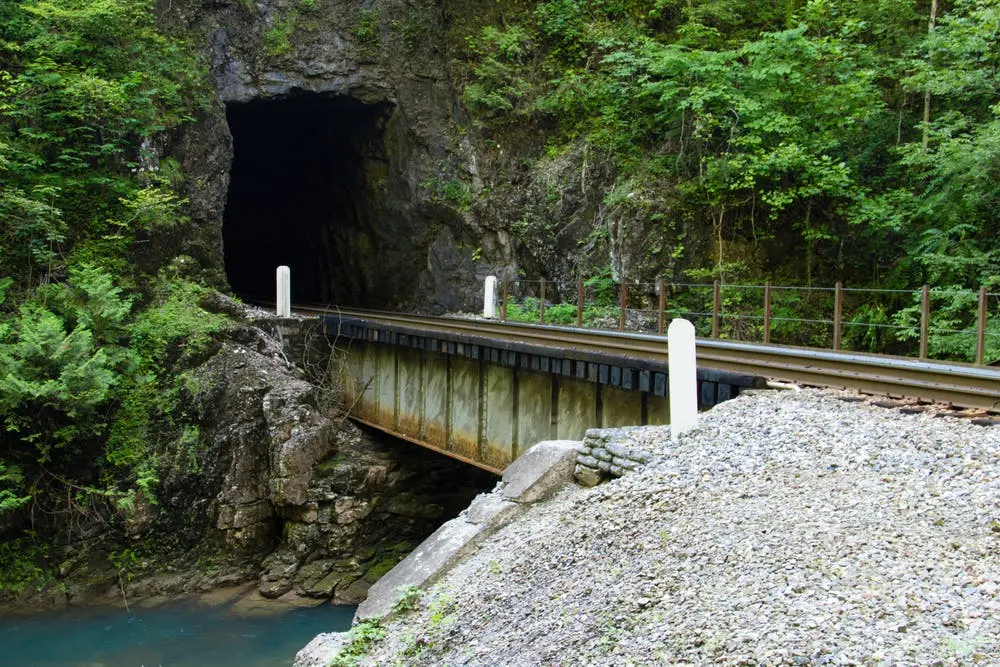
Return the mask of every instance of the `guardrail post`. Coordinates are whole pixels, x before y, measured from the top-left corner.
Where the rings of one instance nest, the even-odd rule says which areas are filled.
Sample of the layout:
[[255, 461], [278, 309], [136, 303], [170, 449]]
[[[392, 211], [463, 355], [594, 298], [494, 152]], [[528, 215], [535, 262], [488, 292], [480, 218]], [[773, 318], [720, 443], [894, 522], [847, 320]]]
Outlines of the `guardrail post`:
[[282, 265], [276, 268], [276, 286], [277, 290], [276, 303], [276, 315], [279, 317], [291, 317], [291, 311], [290, 274], [290, 267]]
[[930, 313], [929, 285], [924, 284], [921, 290], [921, 323], [919, 347], [919, 357], [925, 360], [928, 356], [928, 341]]
[[544, 278], [540, 278], [540, 295], [539, 299], [540, 319], [540, 323], [544, 324], [545, 302], [545, 289], [546, 283]]
[[583, 323], [584, 297], [584, 285], [582, 277], [578, 277], [577, 286], [577, 327], [582, 329]]
[[504, 280], [503, 283], [502, 292], [503, 292], [501, 309], [502, 317], [502, 321], [506, 322], [508, 318], [508, 307], [509, 285], [508, 281]]
[[713, 299], [712, 322], [712, 338], [719, 338], [719, 319], [721, 303], [720, 294], [720, 284], [719, 280], [715, 280], [713, 284]]
[[666, 287], [664, 279], [660, 277], [657, 282], [658, 302], [658, 334], [662, 335], [664, 333], [665, 325], [666, 295]]
[[695, 329], [692, 323], [685, 319], [677, 318], [672, 320], [668, 328], [668, 374], [671, 434], [674, 441], [678, 440], [680, 435], [696, 427], [698, 418], [697, 405], [697, 384], [695, 334]]
[[771, 285], [770, 281], [765, 282], [764, 295], [764, 337], [763, 341], [766, 345], [770, 343], [771, 335]]
[[982, 286], [979, 291], [978, 308], [977, 336], [976, 347], [976, 364], [985, 364], [985, 338], [987, 319], [987, 294], [986, 287]]
[[493, 275], [485, 277], [484, 292], [484, 298], [483, 317], [493, 320], [496, 316], [496, 290], [497, 278]]
[[842, 325], [843, 303], [843, 286], [841, 281], [835, 282], [835, 295], [834, 314], [833, 349], [840, 352], [842, 341]]
[[627, 294], [627, 287], [623, 277], [623, 280], [620, 284], [620, 305], [619, 330], [624, 330], [626, 322]]

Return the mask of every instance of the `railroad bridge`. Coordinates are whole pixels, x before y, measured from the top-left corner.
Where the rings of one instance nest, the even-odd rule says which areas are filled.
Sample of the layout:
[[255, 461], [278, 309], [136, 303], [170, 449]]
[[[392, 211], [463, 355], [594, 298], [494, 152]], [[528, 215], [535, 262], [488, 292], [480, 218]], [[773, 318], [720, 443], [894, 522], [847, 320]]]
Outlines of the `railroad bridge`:
[[[668, 341], [663, 335], [437, 317], [423, 317], [374, 311], [318, 311], [328, 336], [342, 352], [345, 361], [337, 371], [354, 420], [497, 473], [539, 440], [581, 439], [586, 428], [669, 423]], [[865, 392], [993, 412], [1000, 410], [1000, 369], [987, 366], [713, 339], [697, 339], [697, 402], [703, 410], [762, 384], [764, 377], [810, 385], [852, 388]]]
[[[342, 352], [345, 361], [336, 371], [355, 420], [407, 440], [497, 473], [534, 444], [549, 439], [581, 440], [587, 428], [669, 423], [666, 337], [656, 336], [639, 348], [614, 332], [602, 332], [606, 339], [599, 346], [573, 329], [506, 324], [502, 336], [496, 330], [500, 325], [443, 318], [415, 318], [394, 314], [345, 313], [321, 316], [328, 336]], [[702, 410], [736, 396], [745, 389], [762, 385], [763, 379], [746, 372], [699, 368], [697, 379], [698, 404]]]

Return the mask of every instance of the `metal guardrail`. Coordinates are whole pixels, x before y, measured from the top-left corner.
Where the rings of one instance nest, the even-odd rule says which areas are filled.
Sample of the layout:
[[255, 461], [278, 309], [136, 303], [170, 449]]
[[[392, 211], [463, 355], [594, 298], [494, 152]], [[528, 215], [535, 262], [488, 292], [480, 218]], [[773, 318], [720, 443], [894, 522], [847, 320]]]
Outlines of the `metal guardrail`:
[[[879, 394], [912, 398], [995, 411], [1000, 410], [1000, 368], [865, 354], [700, 338], [697, 342], [698, 363], [704, 367], [763, 376], [777, 380], [820, 386], [841, 387]], [[651, 334], [489, 321], [485, 320], [421, 316], [375, 311], [297, 306], [295, 310], [307, 314], [334, 313], [372, 323], [416, 328], [431, 332], [491, 338], [502, 342], [531, 344], [560, 350], [619, 355], [627, 359], [664, 362], [667, 355], [665, 336]]]

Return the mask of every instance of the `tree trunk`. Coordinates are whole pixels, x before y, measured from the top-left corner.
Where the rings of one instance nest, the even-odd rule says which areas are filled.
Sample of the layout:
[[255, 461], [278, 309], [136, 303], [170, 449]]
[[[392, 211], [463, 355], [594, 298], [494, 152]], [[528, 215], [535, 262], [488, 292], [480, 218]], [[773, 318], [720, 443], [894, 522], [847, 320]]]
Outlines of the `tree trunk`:
[[[931, 93], [929, 89], [925, 91], [924, 100], [923, 116], [922, 139], [922, 148], [925, 153], [928, 150], [929, 140], [929, 129], [931, 106]], [[931, 0], [931, 5], [928, 26], [928, 34], [932, 33], [935, 28], [938, 9], [938, 0]]]

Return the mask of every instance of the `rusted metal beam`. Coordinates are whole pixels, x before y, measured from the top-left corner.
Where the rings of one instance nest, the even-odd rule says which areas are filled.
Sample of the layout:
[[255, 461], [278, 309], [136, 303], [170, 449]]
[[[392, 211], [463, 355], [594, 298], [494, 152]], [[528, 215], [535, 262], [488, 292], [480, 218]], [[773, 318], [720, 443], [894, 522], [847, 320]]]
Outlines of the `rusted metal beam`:
[[502, 315], [502, 321], [506, 322], [508, 318], [508, 299], [509, 295], [508, 286], [508, 281], [504, 279], [503, 284], [503, 292]]
[[620, 305], [619, 326], [619, 332], [625, 329], [626, 322], [627, 300], [627, 287], [624, 280], [620, 283], [619, 294]]
[[975, 364], [981, 365], [985, 363], [985, 337], [988, 314], [987, 309], [987, 297], [986, 286], [980, 287], [978, 303], [977, 331]]
[[546, 282], [544, 278], [540, 278], [540, 285], [539, 310], [540, 311], [539, 320], [540, 324], [544, 324], [546, 289]]
[[719, 320], [721, 304], [720, 287], [720, 282], [716, 279], [713, 284], [713, 295], [712, 318], [712, 332], [711, 337], [716, 339], [719, 338]]
[[764, 333], [763, 342], [766, 344], [770, 344], [771, 336], [771, 317], [772, 293], [770, 280], [765, 283], [764, 298]]
[[658, 298], [658, 326], [657, 330], [658, 334], [663, 335], [665, 331], [665, 313], [667, 300], [666, 293], [666, 287], [664, 279], [659, 277], [657, 284]]
[[841, 350], [842, 338], [843, 295], [843, 286], [841, 281], [837, 281], [835, 285], [835, 298], [833, 324], [834, 328], [833, 333], [833, 349], [837, 351]]

